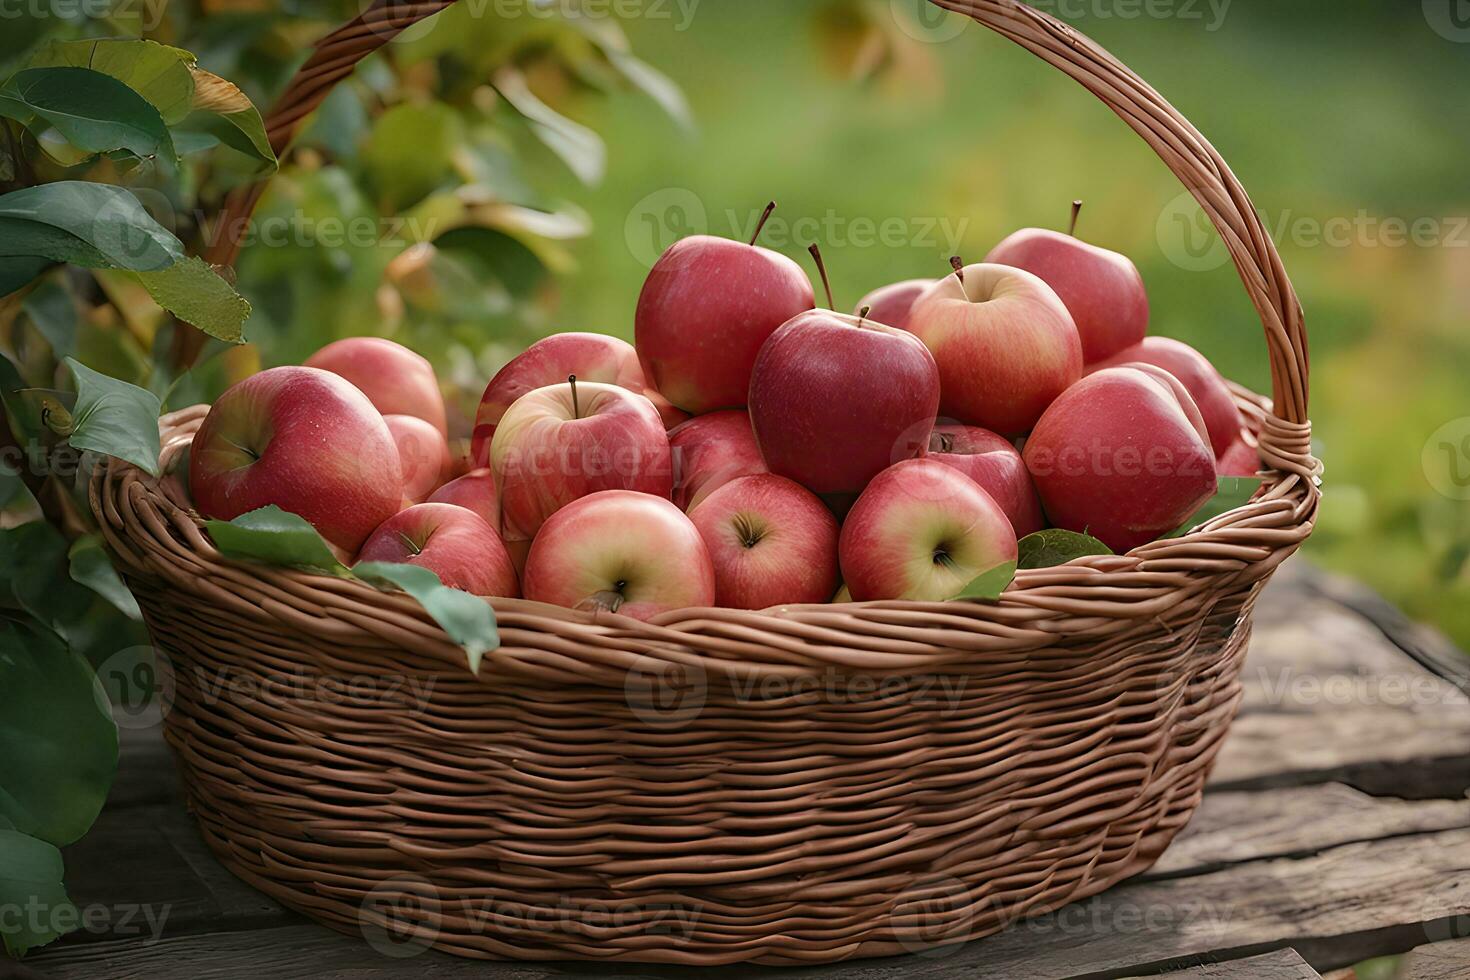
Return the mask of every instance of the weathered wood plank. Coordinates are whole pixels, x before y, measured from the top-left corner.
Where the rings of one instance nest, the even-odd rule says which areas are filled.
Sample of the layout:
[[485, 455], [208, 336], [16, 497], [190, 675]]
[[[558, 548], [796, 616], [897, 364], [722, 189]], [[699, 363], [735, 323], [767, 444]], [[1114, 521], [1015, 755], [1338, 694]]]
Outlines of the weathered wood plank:
[[1462, 921], [1458, 924], [1457, 934], [1462, 938], [1451, 939], [1416, 948], [1408, 954], [1400, 971], [1400, 980], [1465, 980], [1470, 977], [1470, 927], [1470, 922]]
[[1219, 963], [1212, 963], [1159, 975], [1159, 980], [1322, 980], [1321, 976], [1294, 951], [1289, 949], [1238, 960]]
[[1328, 599], [1305, 597], [1299, 589], [1279, 596], [1272, 586], [1263, 597], [1253, 642], [1243, 670], [1244, 704], [1212, 776], [1213, 788], [1243, 789], [1334, 781], [1348, 783], [1373, 794], [1425, 798], [1462, 796], [1470, 786], [1470, 698], [1453, 684], [1424, 669], [1386, 639], [1376, 627]]
[[1177, 877], [1254, 860], [1309, 855], [1331, 847], [1398, 836], [1470, 827], [1470, 799], [1415, 801], [1373, 797], [1341, 784], [1324, 785], [1249, 792], [1214, 792], [1207, 794], [1194, 818], [1145, 877]]
[[[1470, 868], [1470, 830], [1458, 830], [1334, 848], [1309, 858], [1254, 862], [1195, 877], [1125, 885], [1055, 913], [1020, 921], [1006, 932], [981, 941], [919, 956], [792, 970], [759, 971], [749, 967], [698, 971], [701, 980], [738, 980], [759, 975], [767, 980], [890, 980], [894, 978], [1005, 977], [1009, 980], [1101, 980], [1242, 957], [1285, 946], [1293, 947], [1318, 969], [1330, 969], [1374, 955], [1407, 950], [1470, 912], [1470, 888], [1463, 885], [1464, 868]], [[428, 952], [408, 961], [384, 958], [361, 941], [339, 937], [312, 925], [178, 938], [154, 944], [96, 943], [47, 950], [34, 963], [57, 980], [95, 976], [101, 963], [110, 977], [167, 980], [208, 976], [383, 978], [411, 975], [435, 978], [479, 977], [483, 980], [536, 980], [573, 974], [616, 978], [693, 976], [692, 972], [666, 968], [555, 964], [473, 964]], [[227, 973], [208, 972], [228, 963]]]

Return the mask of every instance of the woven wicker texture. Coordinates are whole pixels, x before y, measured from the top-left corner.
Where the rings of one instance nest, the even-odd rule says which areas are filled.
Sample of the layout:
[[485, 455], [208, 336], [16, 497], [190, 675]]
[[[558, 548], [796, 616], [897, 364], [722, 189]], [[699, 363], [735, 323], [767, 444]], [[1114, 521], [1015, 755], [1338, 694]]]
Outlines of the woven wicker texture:
[[[172, 706], [165, 722], [206, 840], [233, 872], [288, 905], [347, 932], [408, 923], [420, 941], [467, 956], [716, 963], [806, 963], [904, 952], [992, 933], [1013, 919], [1090, 895], [1151, 865], [1190, 816], [1239, 699], [1238, 675], [1254, 601], [1269, 575], [1308, 535], [1319, 495], [1306, 412], [1307, 364], [1301, 313], [1275, 251], [1241, 187], [1208, 142], [1140, 79], [1068, 26], [1012, 0], [939, 0], [1028, 48], [1093, 91], [1146, 139], [1201, 202], [1225, 238], [1266, 329], [1275, 395], [1271, 402], [1237, 391], [1271, 474], [1259, 498], [1183, 537], [1022, 574], [998, 603], [882, 603], [672, 612], [648, 623], [517, 600], [493, 600], [504, 642], [472, 677], [459, 650], [411, 599], [332, 577], [225, 561], [212, 546], [174, 476], [157, 481], [119, 462], [97, 471], [91, 503], [172, 673]], [[283, 148], [306, 106], [383, 35], [347, 27], [325, 40], [270, 123]], [[176, 467], [206, 409], [202, 405], [163, 418], [165, 469]]]

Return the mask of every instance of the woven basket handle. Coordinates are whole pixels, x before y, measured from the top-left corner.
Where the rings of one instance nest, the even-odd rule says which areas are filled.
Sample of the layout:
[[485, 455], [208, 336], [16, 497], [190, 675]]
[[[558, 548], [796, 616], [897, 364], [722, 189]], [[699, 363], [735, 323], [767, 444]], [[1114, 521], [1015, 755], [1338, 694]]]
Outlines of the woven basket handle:
[[[1160, 94], [1100, 46], [1056, 18], [1016, 0], [930, 0], [938, 6], [965, 15], [1023, 47], [1079, 82], [1122, 118], [1149, 144], [1200, 204], [1223, 239], [1265, 328], [1273, 386], [1273, 412], [1261, 434], [1261, 452], [1268, 463], [1306, 478], [1313, 475], [1308, 417], [1308, 348], [1301, 307], [1276, 248], [1243, 187], [1214, 147]], [[455, 0], [378, 0], [358, 17], [321, 40], [267, 115], [267, 133], [277, 156], [284, 152], [303, 121], [360, 61], [413, 24], [451, 5]], [[204, 257], [213, 264], [225, 268], [235, 261], [246, 224], [265, 186], [258, 183], [229, 194]], [[204, 339], [197, 331], [180, 329], [183, 364], [192, 363]]]

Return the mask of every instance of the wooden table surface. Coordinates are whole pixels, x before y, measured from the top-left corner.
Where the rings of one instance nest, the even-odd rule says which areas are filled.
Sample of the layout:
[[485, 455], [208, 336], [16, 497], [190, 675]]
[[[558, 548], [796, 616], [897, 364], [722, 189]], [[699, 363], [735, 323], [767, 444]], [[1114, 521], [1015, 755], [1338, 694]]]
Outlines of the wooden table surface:
[[998, 936], [926, 954], [800, 970], [741, 967], [698, 971], [641, 965], [490, 963], [425, 951], [410, 959], [385, 957], [360, 938], [339, 935], [291, 913], [228, 874], [209, 854], [184, 808], [174, 765], [156, 728], [125, 732], [119, 779], [92, 833], [65, 852], [69, 890], [88, 925], [18, 965], [0, 959], [0, 977], [101, 978], [470, 978], [522, 980], [557, 976], [852, 979], [957, 977], [1041, 980], [1159, 975], [1218, 980], [1310, 979], [1370, 957], [1412, 951], [1399, 976], [1422, 980], [1470, 977], [1470, 659], [1363, 588], [1295, 561], [1282, 570], [1259, 604], [1255, 636], [1244, 672], [1246, 699], [1199, 813], [1153, 870], [1099, 896], [1017, 924]]

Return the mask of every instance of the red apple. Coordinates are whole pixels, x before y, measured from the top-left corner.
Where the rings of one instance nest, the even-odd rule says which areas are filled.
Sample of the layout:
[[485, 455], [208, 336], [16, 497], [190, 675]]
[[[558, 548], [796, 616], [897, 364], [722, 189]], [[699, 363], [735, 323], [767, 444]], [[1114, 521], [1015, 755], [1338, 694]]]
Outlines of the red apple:
[[733, 479], [768, 472], [756, 442], [748, 415], [744, 410], [732, 409], [695, 417], [671, 430], [669, 435], [675, 473], [673, 502], [688, 513], [714, 490]]
[[391, 340], [373, 337], [352, 337], [330, 343], [307, 359], [305, 366], [328, 370], [345, 378], [364, 392], [375, 407], [384, 415], [399, 414], [421, 418], [433, 425], [442, 434], [447, 434], [445, 405], [432, 365], [422, 356]]
[[757, 442], [770, 472], [791, 478], [822, 495], [860, 492], [874, 476], [898, 460], [921, 456], [926, 450], [939, 402], [940, 376], [933, 357], [914, 334], [869, 320], [826, 310], [815, 310], [793, 317], [770, 337], [758, 356], [750, 381], [749, 411]]
[[493, 528], [500, 527], [498, 497], [492, 472], [487, 468], [473, 470], [442, 485], [429, 496], [428, 502], [452, 504], [474, 512]]
[[737, 478], [714, 490], [689, 513], [707, 548], [715, 573], [717, 606], [758, 610], [787, 603], [817, 603], [827, 601], [837, 586], [838, 523], [819, 498], [795, 482], [779, 476], [766, 474]]
[[505, 413], [496, 430], [490, 453], [491, 469], [500, 494], [501, 534], [514, 557], [523, 542], [532, 540], [544, 522], [566, 504], [599, 491], [615, 489], [638, 491], [668, 499], [673, 488], [669, 440], [656, 410], [649, 400], [617, 385], [576, 381], [543, 387], [520, 397]]
[[1089, 533], [1120, 554], [1176, 528], [1214, 494], [1217, 487], [1215, 461], [1202, 417], [1183, 385], [1170, 374], [1152, 365], [1130, 364], [1095, 372], [1071, 387], [1047, 410], [1026, 442], [1023, 454], [1051, 522], [1060, 528]]
[[1008, 435], [1028, 431], [1050, 403], [1082, 374], [1082, 355], [1076, 328], [1060, 299], [1041, 279], [1027, 272], [1003, 266], [982, 264], [965, 267], [935, 283], [915, 303], [907, 326], [933, 353], [941, 378], [941, 412], [960, 421]]
[[1080, 338], [1085, 363], [1103, 360], [1142, 340], [1148, 331], [1149, 305], [1142, 278], [1133, 262], [1122, 254], [1086, 243], [1072, 235], [1029, 227], [1012, 234], [993, 249], [984, 261], [1024, 269], [1042, 278], [1054, 289], [1072, 316]]
[[853, 600], [899, 599], [938, 602], [954, 597], [978, 576], [1017, 557], [1017, 536], [999, 505], [973, 481], [954, 468], [929, 458], [899, 462], [875, 477], [855, 503], [842, 528], [839, 547], [842, 576]]
[[986, 429], [956, 424], [937, 424], [930, 440], [928, 457], [957, 469], [973, 480], [995, 500], [1011, 522], [1018, 539], [1045, 527], [1038, 495], [1020, 453], [1010, 441]]
[[606, 610], [644, 620], [676, 608], [714, 605], [715, 577], [706, 548], [695, 525], [667, 499], [627, 490], [607, 490], [588, 495], [565, 506], [548, 519], [531, 546], [523, 580], [525, 598], [588, 611]]
[[446, 438], [426, 420], [409, 415], [384, 415], [384, 421], [393, 437], [398, 451], [404, 500], [410, 504], [421, 503], [451, 475], [453, 463]]
[[402, 494], [397, 448], [385, 421], [361, 390], [336, 374], [306, 367], [277, 367], [256, 374], [228, 388], [215, 402], [193, 439], [189, 465], [190, 488], [197, 508], [207, 518], [226, 520], [272, 504], [311, 522], [327, 541], [351, 553], [382, 522], [399, 510]]
[[1256, 448], [1241, 436], [1218, 458], [1217, 469], [1219, 476], [1256, 477], [1265, 466]]
[[750, 244], [702, 235], [676, 241], [655, 263], [641, 291], [635, 315], [635, 343], [647, 378], [673, 405], [695, 414], [745, 405], [754, 361], [767, 338], [788, 319], [815, 306], [811, 281], [794, 261], [779, 253]]
[[465, 508], [443, 503], [422, 503], [410, 507], [389, 518], [373, 532], [357, 556], [358, 562], [377, 561], [413, 564], [430, 569], [437, 574], [444, 585], [482, 596], [515, 597], [519, 595], [516, 574], [507, 551], [493, 528], [477, 515]]
[[496, 427], [511, 404], [529, 391], [563, 382], [571, 375], [581, 381], [613, 384], [644, 395], [656, 405], [668, 428], [688, 418], [647, 384], [634, 347], [619, 338], [594, 333], [568, 332], [553, 335], [539, 340], [506, 364], [488, 383], [477, 410], [471, 446], [471, 459], [476, 467], [488, 466], [489, 449]]
[[874, 290], [862, 298], [853, 311], [858, 314], [865, 309], [867, 317], [880, 323], [907, 330], [911, 310], [918, 297], [935, 283], [933, 279], [911, 279], [894, 283]]
[[1189, 392], [1205, 421], [1213, 450], [1217, 456], [1222, 455], [1240, 436], [1243, 423], [1242, 416], [1224, 379], [1205, 356], [1185, 343], [1167, 337], [1148, 337], [1109, 358], [1089, 367], [1092, 371], [1131, 362], [1148, 363], [1166, 370], [1180, 381]]

